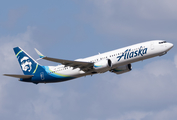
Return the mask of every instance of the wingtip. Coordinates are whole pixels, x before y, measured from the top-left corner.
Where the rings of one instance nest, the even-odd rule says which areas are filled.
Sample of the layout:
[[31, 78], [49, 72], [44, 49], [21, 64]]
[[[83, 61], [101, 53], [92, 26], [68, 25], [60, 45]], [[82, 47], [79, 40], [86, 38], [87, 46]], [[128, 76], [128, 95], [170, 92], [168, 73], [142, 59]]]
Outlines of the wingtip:
[[2, 74], [4, 76], [8, 76], [6, 74]]
[[45, 56], [41, 53], [35, 48], [34, 48], [37, 53], [38, 54], [40, 58], [44, 58]]

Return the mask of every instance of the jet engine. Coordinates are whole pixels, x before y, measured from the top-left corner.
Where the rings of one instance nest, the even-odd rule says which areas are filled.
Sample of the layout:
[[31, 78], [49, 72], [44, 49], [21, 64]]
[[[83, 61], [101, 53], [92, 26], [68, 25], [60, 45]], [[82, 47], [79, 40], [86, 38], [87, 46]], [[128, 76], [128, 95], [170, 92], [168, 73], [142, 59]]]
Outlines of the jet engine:
[[112, 65], [112, 63], [110, 59], [105, 59], [94, 63], [93, 69], [94, 68], [96, 72], [101, 73], [105, 72], [111, 69]]
[[127, 64], [127, 65], [120, 66], [116, 68], [110, 70], [110, 72], [117, 73], [115, 74], [120, 74], [131, 71], [132, 69], [132, 68], [131, 64]]

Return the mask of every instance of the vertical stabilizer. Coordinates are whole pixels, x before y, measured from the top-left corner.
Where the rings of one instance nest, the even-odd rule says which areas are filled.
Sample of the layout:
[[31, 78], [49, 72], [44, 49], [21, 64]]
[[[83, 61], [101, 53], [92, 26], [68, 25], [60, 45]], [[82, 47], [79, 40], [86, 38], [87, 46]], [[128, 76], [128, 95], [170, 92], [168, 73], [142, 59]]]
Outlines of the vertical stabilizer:
[[25, 75], [33, 75], [36, 71], [38, 67], [38, 63], [30, 56], [23, 50], [19, 47], [15, 47], [14, 49], [13, 47], [16, 56], [23, 72]]

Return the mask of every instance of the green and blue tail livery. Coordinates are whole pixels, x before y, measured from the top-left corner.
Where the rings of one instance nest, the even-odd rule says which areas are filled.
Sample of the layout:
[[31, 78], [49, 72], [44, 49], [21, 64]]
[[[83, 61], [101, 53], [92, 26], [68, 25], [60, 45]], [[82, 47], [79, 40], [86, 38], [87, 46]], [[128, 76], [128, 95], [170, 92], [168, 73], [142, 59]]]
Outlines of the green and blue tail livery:
[[[60, 81], [64, 81], [69, 79], [73, 79], [74, 78], [67, 75], [61, 74], [57, 74], [51, 70], [52, 66], [42, 66], [37, 63], [34, 59], [23, 50], [19, 47], [14, 47], [16, 48], [13, 48], [15, 55], [17, 58], [22, 71], [23, 71], [24, 75], [9, 74], [5, 74], [3, 75], [13, 77], [20, 78], [20, 81], [27, 82], [32, 82], [36, 84], [39, 83], [56, 82]], [[41, 58], [45, 57], [36, 49], [35, 49], [38, 54], [39, 54], [40, 58]]]
[[26, 75], [31, 75], [35, 74], [38, 68], [39, 64], [30, 56], [24, 51], [19, 47], [15, 47], [14, 50], [16, 56], [23, 72], [25, 76]]

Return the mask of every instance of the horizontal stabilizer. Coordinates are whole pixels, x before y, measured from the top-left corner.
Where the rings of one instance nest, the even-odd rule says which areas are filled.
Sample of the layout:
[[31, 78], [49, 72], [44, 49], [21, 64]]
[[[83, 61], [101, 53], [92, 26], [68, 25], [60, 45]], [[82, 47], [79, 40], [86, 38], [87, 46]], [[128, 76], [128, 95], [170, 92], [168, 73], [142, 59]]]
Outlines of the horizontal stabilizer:
[[22, 75], [10, 74], [3, 74], [4, 76], [8, 76], [12, 77], [25, 79], [31, 78], [35, 75]]

